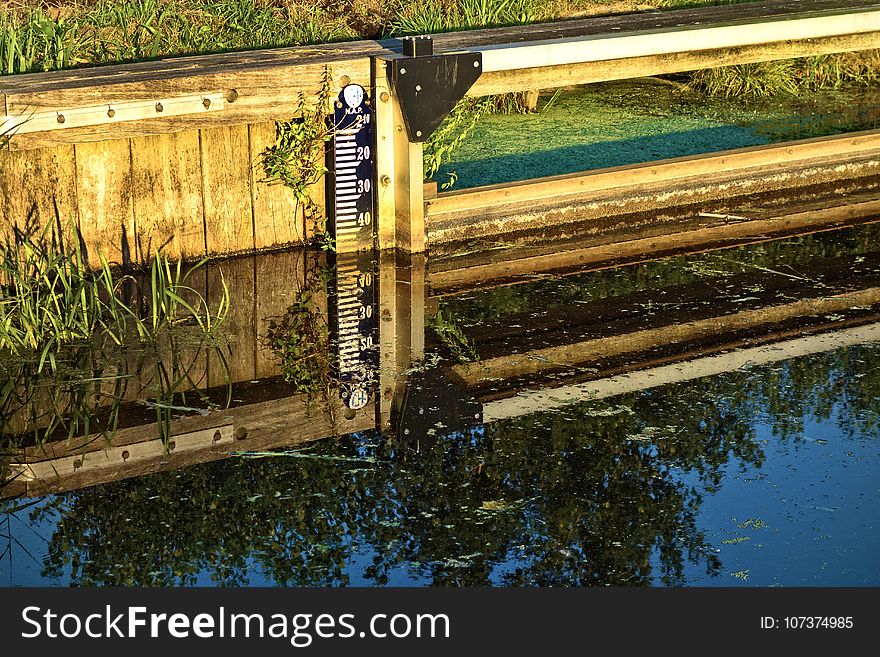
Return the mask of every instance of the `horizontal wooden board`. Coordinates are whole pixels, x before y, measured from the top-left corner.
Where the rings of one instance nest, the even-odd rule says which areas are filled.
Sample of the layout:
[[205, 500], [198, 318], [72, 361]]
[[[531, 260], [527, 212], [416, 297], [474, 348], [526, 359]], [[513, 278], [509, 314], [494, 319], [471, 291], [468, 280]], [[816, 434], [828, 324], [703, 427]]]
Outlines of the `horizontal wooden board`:
[[[170, 132], [221, 124], [250, 123], [288, 118], [302, 93], [312, 100], [328, 67], [337, 81], [344, 75], [356, 82], [370, 84], [370, 57], [396, 54], [400, 47], [399, 39], [381, 42], [369, 41], [168, 59], [149, 62], [6, 77], [0, 80], [0, 92], [8, 115], [23, 116], [32, 111], [52, 111], [117, 102], [132, 102], [217, 91], [235, 91], [234, 99], [221, 111], [167, 119], [154, 119], [109, 125], [31, 133], [12, 139], [12, 148], [35, 148], [49, 143], [89, 141]], [[844, 9], [863, 10], [880, 5], [867, 0], [789, 0], [782, 2], [739, 4], [730, 6], [610, 16], [536, 25], [468, 31], [435, 36], [435, 50], [440, 52], [502, 44], [525, 44], [530, 42], [607, 35], [623, 36], [643, 32], [684, 29], [740, 21], [763, 21]], [[806, 46], [792, 56], [790, 43], [787, 51], [761, 50], [761, 57], [799, 56], [814, 53]], [[511, 90], [535, 88], [507, 78]], [[631, 77], [633, 68], [622, 67], [619, 74]], [[859, 48], [880, 46], [872, 42], [853, 44]], [[489, 83], [473, 93], [488, 93]], [[654, 73], [664, 71], [659, 62], [653, 66]], [[674, 63], [679, 71], [685, 64], [684, 60]], [[825, 48], [818, 39], [809, 45]], [[785, 44], [791, 40], [785, 36], [780, 43]], [[595, 73], [580, 77], [590, 79]]]
[[523, 202], [531, 203], [540, 199], [559, 199], [565, 195], [589, 193], [609, 189], [661, 181], [665, 183], [678, 179], [724, 173], [756, 167], [789, 165], [816, 158], [854, 156], [880, 150], [880, 129], [800, 140], [669, 159], [510, 183], [503, 183], [442, 193], [426, 202], [429, 219], [447, 213], [497, 207], [503, 204]]
[[524, 391], [515, 396], [486, 403], [483, 408], [483, 421], [488, 423], [538, 412], [544, 412], [579, 402], [609, 398], [618, 395], [715, 375], [743, 368], [766, 364], [854, 345], [873, 342], [880, 338], [880, 324], [874, 323], [865, 326], [798, 338], [756, 347], [737, 349], [717, 354], [596, 380], [552, 389]]
[[635, 57], [628, 57], [611, 60], [539, 67], [483, 73], [467, 94], [473, 97], [538, 89], [552, 89], [576, 85], [678, 73], [703, 69], [838, 53], [860, 51], [880, 48], [880, 32], [873, 32], [817, 39], [789, 40], [773, 43]]

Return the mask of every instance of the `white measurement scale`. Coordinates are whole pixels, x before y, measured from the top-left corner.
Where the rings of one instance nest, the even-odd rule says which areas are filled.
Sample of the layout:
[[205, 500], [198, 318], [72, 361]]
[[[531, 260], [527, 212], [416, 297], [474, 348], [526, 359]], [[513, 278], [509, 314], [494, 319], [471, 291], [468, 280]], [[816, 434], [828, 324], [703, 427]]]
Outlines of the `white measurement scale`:
[[343, 89], [335, 104], [330, 172], [332, 201], [334, 235], [339, 254], [335, 255], [336, 277], [331, 286], [331, 334], [337, 349], [337, 376], [340, 382], [340, 396], [347, 407], [356, 410], [365, 407], [372, 397], [377, 366], [377, 327], [375, 315], [375, 268], [373, 230], [374, 203], [372, 150], [373, 146], [372, 119], [368, 96], [363, 87], [351, 84]]

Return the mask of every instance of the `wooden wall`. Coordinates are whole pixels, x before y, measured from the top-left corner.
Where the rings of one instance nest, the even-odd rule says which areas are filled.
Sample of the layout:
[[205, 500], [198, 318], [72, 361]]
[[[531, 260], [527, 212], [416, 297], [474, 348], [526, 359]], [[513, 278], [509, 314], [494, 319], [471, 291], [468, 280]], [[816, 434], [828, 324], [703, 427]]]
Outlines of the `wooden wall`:
[[[56, 218], [78, 222], [93, 263], [101, 252], [111, 263], [146, 262], [161, 245], [171, 258], [197, 259], [206, 255], [227, 254], [301, 243], [307, 230], [292, 193], [283, 186], [265, 181], [259, 155], [276, 140], [274, 121], [134, 137], [127, 139], [61, 145], [33, 150], [0, 151], [0, 230], [7, 232], [13, 227], [42, 226]], [[324, 191], [322, 182], [314, 188], [314, 198], [323, 208]]]

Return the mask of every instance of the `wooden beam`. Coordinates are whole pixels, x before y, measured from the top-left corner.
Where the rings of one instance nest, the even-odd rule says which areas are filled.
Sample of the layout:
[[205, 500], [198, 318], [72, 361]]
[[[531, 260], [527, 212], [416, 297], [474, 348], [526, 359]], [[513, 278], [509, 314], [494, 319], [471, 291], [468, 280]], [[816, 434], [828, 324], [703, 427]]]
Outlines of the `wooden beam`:
[[[610, 78], [597, 67], [595, 58], [617, 62], [608, 67], [619, 78], [737, 62], [810, 55], [833, 51], [878, 47], [877, 27], [872, 27], [880, 8], [875, 0], [848, 0], [845, 6], [838, 0], [786, 0], [779, 2], [743, 4], [597, 18], [435, 35], [436, 52], [484, 48], [490, 72], [471, 90], [474, 94], [544, 88], [548, 85]], [[20, 134], [13, 139], [10, 148], [32, 148], [59, 143], [71, 143], [157, 134], [214, 126], [289, 119], [301, 93], [314, 101], [328, 67], [336, 79], [346, 74], [353, 82], [365, 84], [370, 75], [370, 59], [400, 52], [399, 40], [367, 41], [190, 57], [35, 74], [8, 76], [0, 79], [0, 100], [5, 106], [5, 114], [16, 120], [34, 112], [47, 114], [124, 103], [154, 103], [159, 100], [222, 93], [225, 107], [219, 111], [200, 111], [171, 118], [156, 118], [91, 125]], [[491, 78], [514, 64], [528, 66], [513, 77]], [[533, 76], [546, 64], [554, 64], [552, 75]], [[560, 56], [541, 53], [568, 51], [582, 54]], [[575, 61], [584, 71], [564, 70]], [[727, 50], [739, 48], [735, 56], [732, 60]], [[559, 42], [559, 48], [541, 42]]]
[[[167, 454], [159, 438], [156, 424], [150, 424], [120, 429], [109, 444], [99, 435], [24, 449], [19, 455], [16, 470], [25, 475], [15, 480], [18, 491], [25, 482], [27, 495], [38, 495], [65, 490], [71, 490], [146, 474], [189, 466], [228, 457], [231, 451], [260, 451], [294, 446], [309, 441], [374, 428], [374, 418], [372, 408], [361, 409], [349, 417], [344, 417], [341, 402], [333, 401], [333, 421], [320, 404], [300, 394], [211, 412], [207, 415], [191, 416], [171, 421], [171, 440], [179, 444]], [[12, 490], [1, 489], [3, 495], [12, 494]]]
[[880, 48], [880, 31], [871, 31], [866, 33], [805, 40], [789, 40], [773, 43], [633, 57], [627, 57], [611, 60], [488, 72], [484, 72], [466, 95], [474, 97], [537, 89], [548, 89], [649, 76], [657, 76], [711, 68], [866, 50]]
[[408, 138], [397, 97], [388, 81], [385, 60], [375, 59], [373, 73], [373, 87], [376, 109], [375, 132], [378, 244], [379, 250], [396, 249], [412, 253], [423, 253], [426, 247], [425, 228], [423, 170], [423, 147], [421, 143], [411, 143]]
[[786, 42], [809, 39], [829, 38], [880, 31], [880, 7], [867, 8], [841, 8], [800, 16], [771, 16], [756, 18], [746, 18], [720, 24], [682, 26], [635, 32], [580, 36], [567, 38], [473, 47], [464, 50], [481, 53], [483, 71], [487, 72], [515, 70], [650, 56]]

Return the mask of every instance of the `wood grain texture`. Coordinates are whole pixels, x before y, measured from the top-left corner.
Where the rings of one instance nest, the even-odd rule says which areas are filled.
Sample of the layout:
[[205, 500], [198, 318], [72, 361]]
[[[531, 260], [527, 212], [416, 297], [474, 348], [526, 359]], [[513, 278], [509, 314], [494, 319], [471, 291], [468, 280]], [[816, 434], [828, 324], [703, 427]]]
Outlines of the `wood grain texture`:
[[[90, 141], [203, 127], [285, 119], [301, 93], [314, 99], [326, 66], [337, 79], [344, 75], [365, 85], [370, 76], [370, 57], [400, 52], [400, 40], [368, 41], [167, 59], [148, 62], [6, 77], [0, 83], [9, 115], [23, 115], [30, 111], [55, 110], [117, 102], [130, 102], [235, 89], [238, 98], [220, 113], [194, 115], [173, 120], [159, 119], [78, 129], [67, 129], [22, 135], [13, 140], [12, 148], [33, 148], [50, 143]], [[598, 17], [536, 25], [487, 29], [435, 35], [435, 50], [441, 52], [488, 45], [604, 34], [617, 34], [671, 29], [696, 25], [724, 24], [734, 21], [770, 19], [827, 10], [860, 9], [877, 6], [874, 0], [786, 0], [782, 2], [756, 3]], [[768, 53], [777, 58], [794, 54]]]
[[[236, 441], [230, 446], [227, 442], [216, 446], [206, 443], [205, 447], [131, 463], [117, 461], [115, 465], [94, 470], [63, 472], [49, 479], [25, 481], [19, 478], [13, 485], [0, 489], [0, 494], [22, 493], [25, 486], [28, 496], [81, 488], [161, 471], [171, 470], [229, 457], [230, 449], [245, 451], [262, 451], [292, 446], [335, 435], [370, 429], [375, 426], [373, 409], [369, 407], [357, 411], [350, 420], [343, 416], [341, 402], [337, 402], [334, 410], [337, 423], [331, 422], [327, 414], [300, 394], [213, 412], [206, 416], [190, 416], [172, 421], [171, 437], [179, 434], [232, 425]], [[76, 445], [89, 444], [86, 449], [69, 449], [66, 442], [24, 450], [23, 461], [36, 463], [63, 459], [71, 455], [105, 450], [107, 444], [100, 440], [87, 441], [79, 437], [70, 443]], [[156, 439], [159, 431], [154, 423], [119, 430], [113, 438], [111, 450]]]
[[230, 340], [228, 346], [223, 349], [228, 371], [224, 371], [223, 365], [216, 353], [209, 356], [208, 379], [210, 387], [225, 385], [227, 372], [230, 382], [235, 383], [256, 379], [255, 363], [256, 353], [255, 284], [255, 256], [251, 255], [213, 261], [208, 264], [207, 283], [207, 299], [210, 307], [216, 307], [221, 296], [224, 280], [229, 293], [229, 310], [223, 326], [224, 331]]
[[[22, 134], [11, 140], [10, 149], [33, 148], [46, 144], [103, 140], [228, 125], [289, 119], [302, 93], [308, 102], [315, 102], [326, 68], [337, 79], [343, 75], [366, 86], [369, 82], [369, 58], [338, 62], [330, 57], [325, 61], [308, 64], [255, 64], [249, 70], [242, 65], [215, 72], [202, 73], [200, 67], [184, 70], [190, 74], [183, 76], [179, 70], [166, 77], [159, 72], [130, 69], [108, 78], [82, 79], [71, 77], [68, 72], [40, 74], [50, 76], [67, 73], [67, 79], [56, 79], [54, 84], [33, 81], [34, 85], [21, 87], [15, 91], [5, 87], [10, 115], [24, 115], [28, 112], [167, 98], [212, 92], [234, 90], [237, 96], [234, 102], [227, 102], [225, 109], [215, 112]], [[99, 69], [86, 69], [92, 72], [114, 67], [103, 67]]]
[[280, 318], [290, 305], [294, 303], [305, 284], [305, 265], [308, 254], [305, 250], [299, 249], [262, 254], [256, 258], [256, 328], [257, 332], [256, 377], [261, 378], [279, 375], [277, 361], [272, 352], [265, 344], [269, 323]]
[[117, 140], [75, 145], [78, 210], [79, 221], [91, 263], [99, 263], [99, 254], [109, 262], [127, 264], [133, 261], [134, 217], [131, 182], [131, 146], [129, 140]]
[[200, 131], [201, 153], [201, 169], [203, 189], [206, 246], [209, 255], [234, 253], [254, 249], [253, 217], [251, 199], [251, 180], [247, 125], [238, 125], [207, 129]]
[[71, 144], [45, 149], [21, 152], [0, 152], [0, 216], [2, 220], [2, 232], [8, 235], [14, 226], [22, 231], [37, 230], [58, 219], [63, 226], [77, 221], [76, 170], [74, 148]]
[[[250, 172], [254, 225], [254, 244], [257, 249], [269, 248], [286, 245], [301, 244], [306, 238], [305, 225], [293, 191], [278, 182], [267, 180], [263, 170], [261, 157], [263, 152], [275, 143], [276, 131], [274, 122], [264, 122], [249, 125]], [[315, 194], [321, 194], [320, 207], [324, 206], [322, 190], [315, 189]]]
[[204, 221], [199, 136], [198, 131], [136, 138], [132, 140], [132, 188], [135, 223], [136, 260], [143, 261], [151, 257], [160, 246], [164, 246], [165, 252], [172, 258], [197, 258], [205, 255]]
[[880, 47], [880, 32], [871, 32], [862, 34], [729, 48], [625, 58], [603, 61], [484, 73], [468, 91], [467, 96], [480, 96], [536, 89], [547, 89], [648, 76], [655, 76], [701, 69], [870, 49]]

